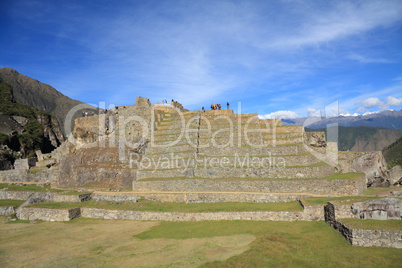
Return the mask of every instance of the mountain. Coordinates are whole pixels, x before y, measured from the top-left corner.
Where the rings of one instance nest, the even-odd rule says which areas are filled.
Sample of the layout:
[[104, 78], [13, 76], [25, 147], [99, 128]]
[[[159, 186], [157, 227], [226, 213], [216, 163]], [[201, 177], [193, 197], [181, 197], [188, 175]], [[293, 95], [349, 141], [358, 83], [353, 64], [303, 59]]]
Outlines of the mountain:
[[[402, 130], [386, 129], [375, 128], [367, 127], [343, 127], [339, 126], [338, 129], [338, 150], [365, 151], [382, 151], [384, 147], [388, 146], [397, 140], [402, 136]], [[319, 129], [305, 128], [306, 132], [313, 131], [324, 131], [326, 134], [328, 129], [324, 128]]]
[[0, 81], [0, 144], [2, 148], [0, 158], [27, 157], [35, 155], [35, 151], [40, 149], [44, 153], [50, 152], [64, 141], [64, 137], [56, 117], [45, 111], [33, 108], [27, 105], [18, 103], [14, 99], [12, 87], [6, 83]]
[[398, 165], [402, 165], [402, 137], [390, 145], [383, 149], [383, 154], [390, 168], [393, 166]]
[[[369, 127], [378, 128], [393, 129], [402, 130], [402, 110], [398, 111], [387, 110], [385, 111], [372, 113], [368, 113], [361, 115], [356, 114], [352, 115], [341, 115], [337, 117], [322, 118], [316, 122], [312, 124], [306, 125], [305, 127], [316, 129], [321, 128], [326, 128], [328, 125], [337, 123], [339, 126], [348, 127]], [[296, 125], [303, 126], [306, 122], [307, 118], [296, 118], [294, 119], [282, 119], [283, 125]]]
[[72, 108], [77, 105], [82, 104], [82, 102], [71, 99], [58, 91], [49, 85], [40, 82], [36, 80], [18, 73], [17, 71], [9, 68], [0, 68], [0, 80], [11, 86], [14, 99], [16, 103], [23, 104], [49, 113], [55, 115], [60, 124], [62, 130], [64, 131], [64, 123], [65, 117], [70, 110]]

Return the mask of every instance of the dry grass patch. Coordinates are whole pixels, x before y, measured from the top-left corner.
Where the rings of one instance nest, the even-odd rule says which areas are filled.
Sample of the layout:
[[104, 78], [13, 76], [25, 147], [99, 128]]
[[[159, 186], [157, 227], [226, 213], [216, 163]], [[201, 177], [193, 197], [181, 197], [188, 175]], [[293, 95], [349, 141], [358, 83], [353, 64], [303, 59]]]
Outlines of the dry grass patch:
[[78, 219], [68, 223], [56, 223], [42, 222], [35, 224], [8, 224], [0, 223], [0, 267], [20, 267], [24, 266], [43, 267], [65, 267], [69, 266], [76, 267], [80, 266], [87, 267], [113, 266], [120, 267], [154, 267], [159, 266], [164, 267], [168, 266], [177, 267], [196, 267], [210, 261], [216, 261], [223, 260], [242, 253], [249, 249], [249, 244], [256, 238], [251, 234], [237, 234], [229, 236], [219, 236], [211, 238], [194, 238], [183, 240], [160, 238], [144, 240], [134, 237], [136, 235], [158, 225], [158, 222], [150, 222], [84, 219]]

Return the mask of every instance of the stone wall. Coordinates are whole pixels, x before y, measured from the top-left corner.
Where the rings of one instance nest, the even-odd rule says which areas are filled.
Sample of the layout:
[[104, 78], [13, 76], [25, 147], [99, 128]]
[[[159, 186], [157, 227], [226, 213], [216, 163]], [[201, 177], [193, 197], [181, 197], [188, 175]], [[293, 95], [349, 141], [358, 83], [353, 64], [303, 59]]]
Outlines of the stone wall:
[[117, 219], [130, 220], [144, 220], [167, 221], [195, 221], [218, 220], [245, 220], [268, 221], [288, 221], [309, 220], [302, 211], [281, 211], [277, 212], [265, 211], [237, 212], [216, 212], [194, 213], [170, 212], [133, 211], [100, 209], [94, 208], [81, 208], [81, 216], [89, 218]]
[[365, 176], [360, 177], [362, 178], [353, 181], [347, 180], [254, 180], [250, 179], [240, 180], [221, 180], [185, 179], [169, 180], [153, 181], [133, 181], [133, 190], [137, 192], [162, 192], [166, 191], [175, 192], [237, 192], [284, 193], [307, 194], [343, 196], [360, 195], [365, 189]]
[[0, 216], [7, 216], [11, 215], [15, 213], [15, 207], [9, 206], [4, 206], [0, 207]]
[[380, 247], [387, 247], [402, 248], [402, 231], [398, 230], [377, 230], [355, 229], [350, 229], [352, 234], [352, 240], [351, 244], [356, 246], [373, 247], [371, 246]]
[[355, 218], [365, 219], [388, 220], [402, 220], [402, 200], [395, 198], [384, 198], [382, 199], [373, 200], [355, 203], [351, 206], [351, 210]]
[[80, 208], [66, 209], [57, 209], [43, 208], [23, 207], [21, 210], [19, 217], [22, 220], [33, 220], [56, 221], [69, 221], [75, 218], [80, 217], [81, 213], [81, 212]]
[[325, 221], [344, 236], [347, 241], [353, 245], [360, 246], [370, 247], [370, 246], [402, 248], [402, 231], [398, 230], [377, 230], [355, 229], [349, 227], [345, 224], [337, 220], [343, 218], [354, 218], [355, 216], [352, 212], [351, 205], [340, 205], [336, 202], [328, 202], [328, 204], [324, 207]]
[[41, 202], [82, 202], [90, 199], [91, 198], [91, 194], [72, 195], [65, 195], [49, 192], [44, 192], [22, 191], [14, 191], [0, 190], [0, 199], [26, 200], [27, 200], [31, 197], [36, 198], [41, 200]]
[[57, 180], [59, 176], [59, 171], [57, 170], [53, 170], [45, 172], [31, 173], [29, 171], [21, 169], [20, 170], [14, 169], [16, 170], [8, 170], [0, 171], [0, 182], [6, 183], [6, 182], [10, 183], [17, 182], [48, 182], [57, 181]]
[[138, 201], [139, 197], [135, 196], [122, 195], [114, 194], [96, 194], [96, 193], [91, 195], [91, 199], [95, 200], [96, 201], [102, 201], [121, 202], [134, 202], [134, 203]]

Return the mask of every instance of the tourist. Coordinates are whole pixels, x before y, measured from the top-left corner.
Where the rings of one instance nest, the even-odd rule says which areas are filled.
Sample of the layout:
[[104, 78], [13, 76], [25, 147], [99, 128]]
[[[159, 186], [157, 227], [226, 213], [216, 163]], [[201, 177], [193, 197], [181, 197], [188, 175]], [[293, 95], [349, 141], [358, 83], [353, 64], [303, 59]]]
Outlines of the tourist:
[[211, 106], [211, 110], [214, 110], [214, 104], [212, 102]]
[[204, 113], [205, 111], [204, 106], [203, 105], [202, 110]]
[[227, 109], [229, 109], [229, 102], [227, 102]]
[[85, 112], [82, 112], [82, 117], [85, 117]]

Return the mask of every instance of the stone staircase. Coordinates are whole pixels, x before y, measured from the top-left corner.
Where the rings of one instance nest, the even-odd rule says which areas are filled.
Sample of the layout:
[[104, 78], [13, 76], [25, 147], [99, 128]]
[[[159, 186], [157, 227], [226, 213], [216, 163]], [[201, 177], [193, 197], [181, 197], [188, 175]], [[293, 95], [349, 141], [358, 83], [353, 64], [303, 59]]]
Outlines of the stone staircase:
[[[359, 183], [334, 180], [325, 180], [321, 179], [335, 173], [335, 168], [321, 161], [312, 154], [303, 143], [305, 139], [305, 133], [303, 127], [295, 126], [282, 126], [281, 120], [260, 120], [256, 114], [248, 114], [236, 115], [231, 110], [213, 111], [195, 111], [179, 114], [172, 110], [164, 112], [163, 116], [159, 122], [154, 122], [154, 127], [152, 139], [138, 167], [137, 177], [133, 184], [133, 191], [145, 197], [165, 196], [191, 196], [190, 200], [197, 200], [201, 202], [225, 202], [225, 200], [249, 200], [249, 202], [275, 202], [287, 200], [294, 200], [295, 196], [318, 195], [333, 195], [358, 194]], [[348, 191], [342, 191], [342, 187], [348, 187]], [[248, 199], [243, 196], [253, 197]]]

